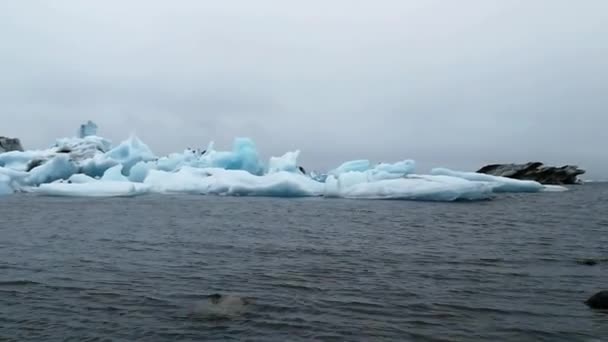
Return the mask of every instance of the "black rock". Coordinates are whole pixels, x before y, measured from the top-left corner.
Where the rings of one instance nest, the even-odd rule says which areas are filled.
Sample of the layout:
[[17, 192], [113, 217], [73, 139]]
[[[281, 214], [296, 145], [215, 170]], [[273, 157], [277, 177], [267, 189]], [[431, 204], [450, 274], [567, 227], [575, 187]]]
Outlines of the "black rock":
[[476, 172], [487, 174], [523, 180], [531, 180], [536, 181], [542, 184], [554, 184], [558, 185], [565, 184], [579, 184], [578, 176], [586, 172], [574, 165], [567, 165], [560, 167], [545, 166], [540, 162], [531, 162], [524, 164], [496, 164], [486, 165]]
[[0, 153], [14, 151], [23, 151], [23, 148], [19, 139], [17, 138], [9, 138], [0, 136]]
[[589, 307], [596, 309], [608, 309], [608, 291], [601, 291], [594, 295], [585, 302]]

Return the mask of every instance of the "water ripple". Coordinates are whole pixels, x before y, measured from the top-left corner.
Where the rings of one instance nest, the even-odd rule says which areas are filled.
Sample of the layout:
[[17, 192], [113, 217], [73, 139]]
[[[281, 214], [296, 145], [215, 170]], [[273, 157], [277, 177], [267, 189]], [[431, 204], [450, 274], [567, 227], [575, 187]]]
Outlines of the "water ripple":
[[[608, 185], [597, 184], [558, 194], [505, 195], [494, 201], [474, 203], [420, 203], [416, 202], [204, 197], [198, 196], [149, 196], [133, 199], [64, 199], [19, 195], [3, 199], [0, 208], [0, 340], [30, 341], [181, 340], [346, 341], [585, 341], [600, 340], [606, 335], [606, 314], [588, 309], [582, 301], [608, 284], [607, 260], [608, 250], [608, 225], [604, 213], [608, 212]], [[209, 299], [214, 293], [247, 300], [248, 305], [224, 306]]]

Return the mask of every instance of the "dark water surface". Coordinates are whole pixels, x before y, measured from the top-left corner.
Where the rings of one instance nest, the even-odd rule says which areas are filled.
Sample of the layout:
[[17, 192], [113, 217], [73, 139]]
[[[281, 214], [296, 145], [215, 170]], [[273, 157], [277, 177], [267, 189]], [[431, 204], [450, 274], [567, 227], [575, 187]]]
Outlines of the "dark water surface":
[[[582, 302], [595, 292], [608, 289], [608, 184], [577, 185], [571, 192], [499, 196], [496, 200], [476, 203], [433, 203], [394, 201], [363, 201], [313, 198], [309, 199], [238, 198], [190, 196], [147, 196], [130, 199], [73, 199], [18, 195], [0, 198], [0, 340], [26, 341], [94, 340], [155, 341], [193, 340], [328, 341], [606, 341], [608, 334], [608, 313], [588, 309]], [[216, 293], [245, 297], [252, 301], [249, 305], [227, 305], [214, 314], [209, 312], [218, 309], [206, 296]], [[594, 267], [576, 262], [587, 257], [600, 260]]]

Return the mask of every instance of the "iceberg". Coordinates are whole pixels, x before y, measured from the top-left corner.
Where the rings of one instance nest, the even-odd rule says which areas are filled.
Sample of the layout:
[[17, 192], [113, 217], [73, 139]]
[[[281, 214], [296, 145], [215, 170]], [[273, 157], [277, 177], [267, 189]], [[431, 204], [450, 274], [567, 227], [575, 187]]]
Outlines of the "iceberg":
[[212, 141], [205, 150], [187, 149], [179, 153], [173, 153], [159, 158], [148, 146], [134, 135], [114, 146], [111, 141], [97, 135], [97, 126], [90, 121], [81, 127], [77, 137], [57, 139], [48, 149], [0, 153], [0, 195], [7, 195], [22, 191], [52, 196], [97, 197], [125, 197], [143, 195], [149, 193], [173, 193], [230, 196], [314, 197], [358, 199], [382, 199], [436, 201], [469, 201], [490, 199], [500, 192], [555, 192], [568, 190], [563, 187], [545, 186], [533, 181], [524, 181], [489, 175], [438, 168], [432, 170], [430, 175], [415, 174], [415, 161], [407, 159], [393, 163], [373, 163], [366, 159], [348, 161], [327, 172], [312, 172], [308, 175], [298, 164], [300, 150], [291, 151], [263, 162], [254, 142], [248, 138], [236, 138], [231, 149], [226, 151], [216, 150]]
[[466, 200], [471, 201], [488, 199], [492, 197], [492, 189], [488, 184], [473, 182], [451, 177], [443, 179], [422, 178], [409, 178], [389, 179], [364, 183], [359, 183], [343, 189], [339, 189], [339, 196], [344, 198], [359, 199], [389, 199], [412, 200], [435, 201], [455, 201]]
[[[97, 179], [91, 177], [84, 174], [74, 174], [67, 179], [67, 183], [81, 184], [84, 183], [90, 183], [98, 181]], [[57, 182], [64, 182], [64, 180], [60, 180]]]
[[152, 192], [165, 193], [181, 193], [215, 195], [248, 196], [296, 197], [319, 196], [323, 194], [324, 185], [300, 174], [283, 171], [259, 176], [244, 170], [230, 170], [218, 168], [206, 168], [200, 169], [189, 167], [185, 167], [177, 172], [169, 172], [157, 170], [150, 170], [149, 174], [144, 183], [150, 186]]
[[298, 172], [300, 171], [297, 164], [297, 159], [301, 151], [297, 150], [296, 151], [290, 152], [285, 153], [282, 157], [271, 157], [269, 161], [268, 168], [268, 173], [275, 173], [283, 171], [290, 172]]
[[348, 161], [342, 164], [338, 167], [330, 171], [328, 174], [329, 175], [337, 176], [343, 173], [352, 172], [364, 172], [370, 169], [372, 163], [368, 160], [351, 160], [353, 161]]
[[338, 197], [354, 199], [390, 199], [436, 201], [483, 200], [492, 198], [492, 188], [490, 184], [483, 182], [474, 182], [455, 177], [441, 176], [410, 175], [405, 177], [370, 180], [364, 172], [349, 172], [341, 175], [337, 178], [333, 176], [329, 176], [326, 182], [325, 197]]
[[570, 190], [567, 187], [559, 185], [543, 185], [543, 187], [542, 191], [545, 192], [562, 192]]
[[154, 169], [154, 164], [147, 162], [142, 162], [140, 161], [132, 167], [129, 173], [128, 179], [132, 182], [136, 182], [143, 183], [151, 169]]
[[491, 184], [494, 192], [538, 192], [544, 189], [543, 185], [534, 181], [527, 181], [508, 178], [507, 177], [495, 176], [473, 172], [463, 172], [455, 171], [443, 168], [436, 168], [431, 170], [431, 175], [443, 175], [465, 179], [470, 181], [485, 182]]
[[38, 187], [33, 189], [32, 192], [48, 196], [71, 197], [131, 197], [145, 194], [149, 191], [149, 187], [143, 184], [125, 182], [109, 181], [94, 181], [96, 182], [74, 183], [67, 183], [59, 182], [57, 183], [43, 184]]
[[157, 158], [147, 145], [144, 143], [133, 134], [128, 140], [124, 141], [106, 153], [106, 157], [121, 164], [122, 164], [125, 175], [128, 175], [132, 166], [141, 161], [149, 161], [156, 160]]
[[72, 162], [67, 155], [58, 155], [41, 165], [32, 169], [25, 180], [26, 184], [34, 186], [55, 181], [61, 179], [66, 179], [77, 172], [77, 167]]
[[11, 178], [4, 174], [0, 174], [0, 196], [12, 194], [14, 191], [11, 185]]
[[123, 167], [122, 163], [112, 167], [106, 170], [101, 178], [102, 181], [128, 182], [129, 182], [129, 179], [125, 176], [124, 176], [122, 172], [123, 171]]
[[211, 143], [206, 151], [193, 166], [199, 167], [218, 168], [229, 170], [243, 170], [255, 175], [262, 175], [264, 171], [264, 167], [260, 160], [256, 147], [252, 140], [248, 138], [235, 138], [232, 151], [216, 151], [213, 147], [213, 143]]

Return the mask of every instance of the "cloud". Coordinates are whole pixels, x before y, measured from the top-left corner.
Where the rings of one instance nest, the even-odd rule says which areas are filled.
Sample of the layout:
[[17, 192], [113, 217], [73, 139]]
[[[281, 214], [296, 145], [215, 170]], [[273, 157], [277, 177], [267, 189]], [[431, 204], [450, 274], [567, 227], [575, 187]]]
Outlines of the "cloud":
[[311, 1], [296, 3], [269, 0], [255, 1], [207, 2], [188, 0], [172, 3], [164, 1], [122, 1], [86, 2], [70, 0], [39, 3], [17, 1], [0, 3], [0, 116], [3, 135], [19, 136], [27, 147], [47, 146], [58, 136], [74, 134], [79, 123], [90, 118], [99, 123], [102, 134], [118, 141], [134, 131], [158, 153], [167, 153], [188, 146], [204, 146], [210, 140], [227, 147], [234, 136], [251, 136], [266, 156], [301, 147], [304, 164], [326, 169], [346, 159], [396, 160], [415, 157], [426, 168], [439, 165], [471, 169], [487, 162], [542, 160], [551, 163], [579, 163], [597, 177], [608, 174], [608, 166], [602, 140], [608, 123], [606, 90], [608, 75], [608, 46], [603, 42], [608, 33], [604, 15], [608, 10], [607, 2], [592, 0], [575, 4], [570, 1], [492, 1], [468, 0], [450, 4], [443, 1]]

